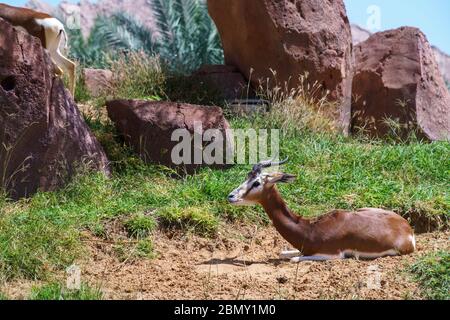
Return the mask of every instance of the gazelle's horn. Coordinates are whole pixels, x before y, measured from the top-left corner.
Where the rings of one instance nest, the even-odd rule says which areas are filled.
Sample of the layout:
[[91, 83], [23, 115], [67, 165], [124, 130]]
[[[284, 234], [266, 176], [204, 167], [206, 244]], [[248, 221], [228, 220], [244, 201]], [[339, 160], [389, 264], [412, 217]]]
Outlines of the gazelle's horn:
[[253, 167], [253, 171], [255, 172], [259, 172], [264, 168], [268, 168], [273, 166], [277, 166], [281, 165], [285, 163], [289, 160], [289, 158], [288, 156], [285, 160], [278, 162], [273, 162], [273, 158], [272, 160], [261, 161], [260, 163], [254, 165]]
[[277, 162], [270, 161], [272, 162], [270, 162], [270, 166], [279, 166], [285, 164], [287, 161], [288, 163], [289, 157], [285, 158], [287, 159]]

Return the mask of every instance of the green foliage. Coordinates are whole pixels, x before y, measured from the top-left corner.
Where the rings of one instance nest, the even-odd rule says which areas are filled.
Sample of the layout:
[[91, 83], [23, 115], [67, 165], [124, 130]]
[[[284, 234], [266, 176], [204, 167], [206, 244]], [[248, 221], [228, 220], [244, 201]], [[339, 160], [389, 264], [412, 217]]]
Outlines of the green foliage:
[[92, 100], [92, 98], [86, 87], [83, 77], [81, 75], [80, 69], [78, 69], [77, 72], [77, 83], [75, 89], [75, 95], [74, 97], [76, 102], [79, 102], [84, 103]]
[[50, 283], [40, 287], [36, 287], [32, 288], [32, 291], [29, 299], [32, 300], [101, 300], [103, 296], [102, 292], [97, 288], [92, 288], [84, 283], [79, 290], [70, 290], [66, 288], [60, 283]]
[[218, 32], [213, 22], [209, 16], [206, 2], [202, 0], [152, 0], [152, 4], [155, 11], [155, 15], [157, 19], [158, 32], [161, 37], [157, 40], [158, 50], [159, 54], [176, 70], [188, 72], [196, 69], [203, 64], [219, 64], [223, 63], [223, 53]]
[[85, 40], [80, 29], [74, 29], [66, 28], [70, 43], [70, 49], [69, 56], [78, 62], [82, 67], [101, 68], [106, 68], [109, 66], [107, 45], [105, 40], [99, 32], [97, 22], [96, 24], [91, 32], [89, 39]]
[[412, 272], [415, 278], [421, 286], [427, 298], [438, 300], [450, 300], [450, 252], [446, 251], [439, 251], [441, 252], [433, 253], [421, 258], [414, 264], [410, 268], [410, 272]]
[[88, 40], [84, 40], [79, 30], [72, 31], [70, 35], [71, 47], [71, 56], [79, 61], [82, 65], [100, 68], [106, 67], [120, 55], [138, 51], [144, 52], [148, 55], [159, 55], [166, 65], [178, 73], [189, 73], [204, 64], [223, 64], [223, 52], [218, 31], [208, 14], [206, 2], [202, 0], [151, 0], [151, 5], [155, 13], [157, 29], [153, 31], [126, 14], [118, 12], [110, 17], [98, 17]]
[[129, 235], [129, 236], [137, 238], [142, 238], [146, 237], [156, 228], [157, 224], [154, 218], [148, 215], [140, 214], [136, 214], [125, 221], [124, 225]]

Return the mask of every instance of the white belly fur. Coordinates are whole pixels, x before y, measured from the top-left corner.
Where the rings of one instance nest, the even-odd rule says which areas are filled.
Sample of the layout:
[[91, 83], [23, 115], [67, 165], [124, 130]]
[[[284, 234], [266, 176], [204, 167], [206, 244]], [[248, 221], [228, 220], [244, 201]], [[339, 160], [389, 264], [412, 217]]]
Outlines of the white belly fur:
[[381, 252], [375, 252], [371, 253], [365, 252], [361, 252], [353, 250], [346, 250], [340, 253], [341, 258], [344, 258], [350, 256], [357, 258], [368, 259], [374, 259], [387, 256], [394, 256], [399, 255], [399, 252], [393, 249], [389, 250], [388, 250]]

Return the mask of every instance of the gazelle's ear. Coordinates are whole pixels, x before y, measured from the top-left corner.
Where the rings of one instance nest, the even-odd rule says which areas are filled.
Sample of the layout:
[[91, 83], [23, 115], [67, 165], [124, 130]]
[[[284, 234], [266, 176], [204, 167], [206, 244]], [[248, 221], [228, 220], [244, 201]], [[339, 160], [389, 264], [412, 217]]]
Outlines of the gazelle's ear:
[[297, 176], [283, 173], [273, 173], [268, 176], [268, 183], [272, 184], [281, 183], [289, 183], [293, 182], [296, 178], [296, 177]]

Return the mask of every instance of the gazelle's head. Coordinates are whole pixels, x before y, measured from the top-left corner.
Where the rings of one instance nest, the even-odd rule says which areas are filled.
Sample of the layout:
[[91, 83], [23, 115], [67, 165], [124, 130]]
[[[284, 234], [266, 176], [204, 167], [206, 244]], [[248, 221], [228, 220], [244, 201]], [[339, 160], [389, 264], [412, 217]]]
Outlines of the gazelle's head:
[[295, 178], [295, 176], [278, 172], [263, 172], [263, 169], [284, 164], [288, 159], [280, 162], [274, 162], [271, 160], [261, 162], [255, 165], [249, 174], [245, 182], [229, 194], [228, 198], [229, 202], [235, 205], [251, 205], [259, 203], [265, 193], [277, 183], [285, 183], [292, 182]]

